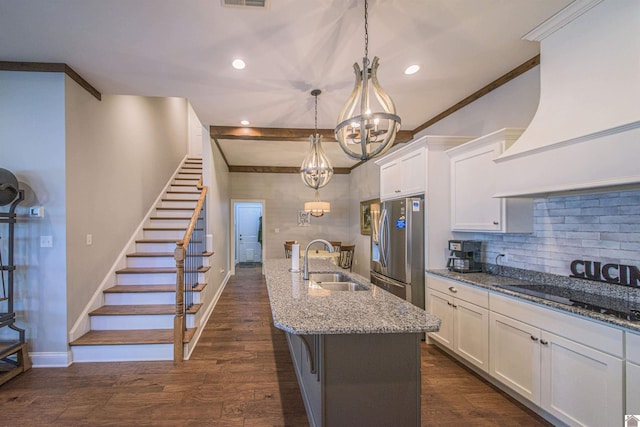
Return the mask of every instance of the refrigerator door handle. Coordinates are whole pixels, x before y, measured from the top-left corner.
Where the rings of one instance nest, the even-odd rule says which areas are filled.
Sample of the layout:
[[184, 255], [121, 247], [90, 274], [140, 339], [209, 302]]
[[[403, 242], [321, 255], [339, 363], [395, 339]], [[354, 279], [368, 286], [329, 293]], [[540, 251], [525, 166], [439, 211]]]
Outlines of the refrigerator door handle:
[[380, 253], [380, 262], [382, 267], [387, 267], [387, 247], [388, 239], [386, 239], [387, 235], [386, 227], [387, 213], [387, 209], [383, 208], [381, 213], [378, 238]]

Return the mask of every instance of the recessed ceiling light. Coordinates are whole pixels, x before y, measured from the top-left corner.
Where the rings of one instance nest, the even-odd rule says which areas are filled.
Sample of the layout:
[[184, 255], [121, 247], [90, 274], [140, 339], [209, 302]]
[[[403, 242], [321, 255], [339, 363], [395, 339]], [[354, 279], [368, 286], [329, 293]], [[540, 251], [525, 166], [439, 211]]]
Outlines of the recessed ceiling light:
[[420, 70], [420, 66], [416, 64], [415, 64], [407, 67], [404, 72], [407, 75], [411, 75], [415, 73]]
[[245, 68], [246, 65], [244, 61], [240, 59], [236, 59], [232, 62], [232, 66], [236, 69], [240, 70]]
[[247, 120], [241, 120], [241, 122], [240, 123], [245, 126], [249, 125], [251, 123]]

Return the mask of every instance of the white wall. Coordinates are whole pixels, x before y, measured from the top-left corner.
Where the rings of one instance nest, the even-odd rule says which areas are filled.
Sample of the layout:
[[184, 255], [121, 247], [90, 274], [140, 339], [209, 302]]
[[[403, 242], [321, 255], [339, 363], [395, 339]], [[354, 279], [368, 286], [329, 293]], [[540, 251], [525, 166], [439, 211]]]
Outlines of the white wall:
[[[230, 219], [229, 214], [230, 186], [230, 174], [218, 147], [210, 139], [206, 131], [203, 135], [203, 157], [204, 173], [203, 180], [209, 187], [207, 199], [208, 221], [208, 229], [207, 233], [213, 235], [213, 250], [214, 254], [210, 259], [211, 268], [208, 276], [207, 297], [213, 296], [219, 290], [230, 271], [229, 258], [230, 243], [229, 238]], [[210, 301], [204, 301], [206, 305]]]
[[[640, 192], [636, 190], [534, 199], [534, 232], [530, 234], [452, 233], [452, 238], [481, 240], [485, 242], [485, 262], [494, 263], [497, 253], [508, 253], [508, 260], [502, 260], [501, 264], [524, 269], [563, 275], [569, 275], [569, 264], [571, 260], [580, 259], [637, 265], [640, 258]], [[466, 107], [426, 129], [420, 134], [469, 135], [484, 135], [504, 127], [527, 127], [537, 108], [539, 96], [539, 68], [538, 66]]]
[[318, 238], [340, 241], [348, 245], [353, 237], [349, 232], [349, 215], [350, 203], [349, 192], [350, 179], [349, 175], [334, 175], [328, 185], [320, 189], [320, 199], [331, 203], [331, 211], [320, 217], [312, 217], [308, 227], [299, 227], [297, 223], [297, 212], [303, 209], [304, 202], [314, 200], [314, 190], [305, 186], [298, 174], [258, 173], [231, 173], [231, 198], [241, 200], [265, 200], [265, 207], [263, 227], [263, 240], [265, 247], [265, 258], [284, 258], [284, 241], [289, 240], [297, 240], [303, 249], [309, 241]]
[[[74, 324], [134, 232], [184, 157], [187, 153], [188, 105], [184, 98], [161, 98], [115, 95], [103, 95], [100, 102], [66, 76], [66, 170], [67, 218], [67, 319], [70, 326]], [[92, 234], [93, 245], [86, 245], [86, 234]]]
[[369, 278], [371, 249], [371, 236], [360, 234], [360, 202], [369, 200], [379, 198], [380, 186], [380, 167], [371, 159], [353, 170], [350, 175], [349, 223], [349, 234], [350, 238], [356, 245], [356, 249], [354, 253], [354, 261], [352, 267], [352, 271]]
[[[10, 170], [17, 176], [21, 186], [27, 193], [27, 200], [20, 205], [17, 211], [19, 218], [16, 227], [15, 262], [18, 267], [15, 276], [17, 324], [26, 329], [30, 352], [53, 353], [63, 353], [67, 351], [67, 314], [66, 230], [65, 119], [65, 79], [62, 73], [29, 73], [0, 71], [0, 167]], [[26, 218], [27, 206], [44, 206], [44, 218]], [[53, 236], [53, 248], [40, 248], [40, 236]], [[3, 225], [0, 229], [0, 235], [6, 240], [7, 227]]]

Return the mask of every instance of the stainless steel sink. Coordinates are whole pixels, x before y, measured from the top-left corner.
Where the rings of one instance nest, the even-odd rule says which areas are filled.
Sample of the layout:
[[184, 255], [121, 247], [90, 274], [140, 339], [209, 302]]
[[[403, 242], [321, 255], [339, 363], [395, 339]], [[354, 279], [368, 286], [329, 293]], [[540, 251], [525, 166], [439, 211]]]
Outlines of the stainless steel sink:
[[313, 281], [317, 283], [326, 282], [349, 282], [352, 280], [347, 276], [339, 271], [334, 273], [309, 273], [309, 280]]
[[366, 286], [358, 283], [352, 282], [323, 282], [318, 285], [324, 289], [332, 291], [358, 291], [369, 290]]
[[369, 288], [365, 285], [355, 282], [346, 275], [337, 271], [336, 273], [309, 273], [309, 280], [324, 289], [332, 291], [359, 291], [368, 290]]

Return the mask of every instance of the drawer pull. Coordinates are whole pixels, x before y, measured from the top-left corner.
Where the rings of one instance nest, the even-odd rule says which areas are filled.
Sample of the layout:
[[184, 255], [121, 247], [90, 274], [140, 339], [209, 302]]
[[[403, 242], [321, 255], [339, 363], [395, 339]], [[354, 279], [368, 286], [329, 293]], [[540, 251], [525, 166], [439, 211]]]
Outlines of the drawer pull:
[[543, 339], [542, 340], [541, 338], [540, 343], [544, 345], [548, 345], [549, 343], [549, 342]]
[[458, 306], [454, 304], [452, 304], [453, 308], [457, 308]]
[[451, 286], [450, 288], [449, 286], [449, 290], [453, 293], [457, 293], [458, 291], [455, 287]]
[[534, 336], [530, 336], [531, 340], [534, 341], [538, 341], [539, 339], [539, 338]]
[[500, 223], [497, 221], [493, 221], [493, 225], [497, 225]]
[[450, 306], [452, 306], [454, 305], [450, 302], [448, 302], [446, 303]]

